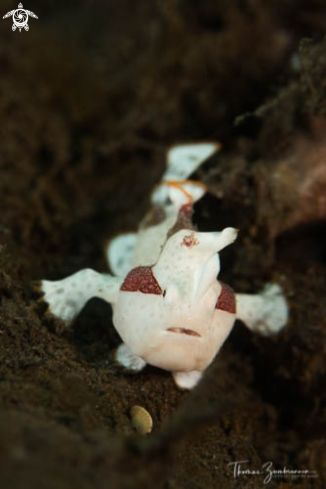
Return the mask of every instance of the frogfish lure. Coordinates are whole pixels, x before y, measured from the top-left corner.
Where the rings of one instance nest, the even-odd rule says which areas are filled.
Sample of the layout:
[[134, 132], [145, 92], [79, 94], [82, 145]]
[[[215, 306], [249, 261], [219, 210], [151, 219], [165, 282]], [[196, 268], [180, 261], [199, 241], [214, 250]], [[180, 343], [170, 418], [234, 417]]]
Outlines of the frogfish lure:
[[237, 318], [252, 330], [266, 335], [276, 333], [287, 323], [288, 307], [280, 286], [269, 284], [257, 295], [235, 294], [232, 289], [217, 279], [220, 269], [219, 251], [234, 242], [238, 231], [230, 226], [219, 232], [198, 232], [192, 222], [193, 205], [208, 191], [203, 183], [187, 179], [208, 158], [218, 150], [218, 143], [202, 143], [176, 146], [169, 150], [167, 156], [167, 167], [160, 183], [155, 187], [151, 196], [151, 210], [140, 224], [138, 232], [121, 235], [112, 240], [106, 250], [108, 261], [112, 274], [102, 274], [90, 269], [84, 269], [62, 280], [54, 281], [43, 280], [40, 286], [51, 313], [69, 324], [93, 296], [111, 303], [113, 311], [113, 323], [122, 340], [116, 352], [116, 361], [127, 369], [139, 371], [149, 364], [171, 372], [176, 383], [180, 388], [191, 389], [197, 384], [206, 368], [210, 365], [231, 331]]

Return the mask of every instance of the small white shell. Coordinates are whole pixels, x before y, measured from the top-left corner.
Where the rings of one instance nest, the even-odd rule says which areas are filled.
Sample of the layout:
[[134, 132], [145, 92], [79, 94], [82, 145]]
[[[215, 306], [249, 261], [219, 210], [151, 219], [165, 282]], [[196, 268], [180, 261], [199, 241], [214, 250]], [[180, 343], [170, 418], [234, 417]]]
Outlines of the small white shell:
[[135, 430], [141, 435], [146, 435], [152, 431], [153, 423], [152, 418], [148, 411], [144, 408], [135, 404], [130, 410], [132, 425]]

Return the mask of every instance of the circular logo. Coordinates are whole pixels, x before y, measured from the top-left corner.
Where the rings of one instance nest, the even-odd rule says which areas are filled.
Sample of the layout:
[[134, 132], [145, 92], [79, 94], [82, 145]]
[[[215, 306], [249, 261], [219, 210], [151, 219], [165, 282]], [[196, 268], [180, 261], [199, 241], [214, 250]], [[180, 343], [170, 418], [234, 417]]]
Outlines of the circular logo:
[[13, 21], [12, 30], [16, 31], [18, 27], [20, 33], [24, 28], [26, 32], [30, 29], [28, 24], [29, 16], [33, 18], [38, 19], [37, 15], [31, 11], [24, 9], [22, 3], [19, 3], [18, 7], [16, 10], [12, 10], [6, 13], [3, 17], [3, 20], [12, 16]]
[[28, 13], [23, 9], [16, 9], [13, 15], [13, 21], [16, 26], [16, 27], [21, 28], [25, 26], [27, 24], [28, 20]]

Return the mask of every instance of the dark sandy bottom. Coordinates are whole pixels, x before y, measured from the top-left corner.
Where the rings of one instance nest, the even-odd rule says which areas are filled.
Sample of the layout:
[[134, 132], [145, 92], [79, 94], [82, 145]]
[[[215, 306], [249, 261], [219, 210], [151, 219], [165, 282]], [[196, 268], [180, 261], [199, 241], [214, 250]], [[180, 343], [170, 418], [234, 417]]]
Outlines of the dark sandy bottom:
[[[40, 18], [30, 20], [30, 32], [11, 32], [11, 18], [1, 22], [0, 40], [0, 485], [1, 489], [75, 488], [264, 488], [263, 475], [234, 476], [231, 462], [248, 460], [251, 471], [270, 461], [274, 467], [316, 471], [318, 478], [274, 477], [267, 487], [326, 487], [326, 202], [326, 146], [325, 142], [326, 74], [324, 31], [326, 20], [324, 1], [226, 1], [106, 2], [85, 1], [74, 3], [33, 1], [30, 7]], [[110, 305], [92, 299], [71, 329], [47, 313], [30, 283], [40, 278], [58, 279], [85, 267], [107, 271], [103, 250], [108, 239], [119, 232], [134, 230], [147, 209], [150, 190], [163, 173], [165, 148], [176, 141], [220, 140], [224, 149], [197, 174], [212, 190], [198, 205], [194, 216], [200, 230], [218, 230], [227, 225], [241, 229], [238, 241], [221, 255], [223, 280], [240, 292], [257, 292], [270, 280], [282, 285], [290, 305], [290, 322], [278, 336], [266, 339], [251, 333], [238, 323], [201, 384], [191, 394], [177, 390], [169, 373], [150, 367], [137, 375], [127, 374], [114, 363], [112, 355], [120, 340], [112, 325]], [[132, 429], [129, 411], [133, 405], [145, 406], [154, 420], [153, 433], [141, 438]], [[1, 8], [3, 14], [15, 7], [7, 0]]]

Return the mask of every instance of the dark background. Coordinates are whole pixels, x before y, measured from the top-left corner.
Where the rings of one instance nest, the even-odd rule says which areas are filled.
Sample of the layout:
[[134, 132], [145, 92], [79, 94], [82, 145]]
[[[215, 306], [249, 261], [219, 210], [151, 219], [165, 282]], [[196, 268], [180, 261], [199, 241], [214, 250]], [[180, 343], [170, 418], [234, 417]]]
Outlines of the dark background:
[[[326, 81], [326, 2], [315, 0], [204, 0], [40, 2], [22, 3], [40, 19], [29, 18], [29, 32], [11, 32], [12, 18], [0, 21], [0, 484], [1, 488], [174, 488], [261, 488], [261, 476], [234, 478], [228, 463], [248, 459], [252, 470], [271, 460], [275, 467], [317, 470], [319, 479], [274, 479], [268, 487], [323, 487], [326, 482], [326, 302], [326, 239], [326, 145], [325, 141]], [[120, 341], [112, 326], [110, 306], [92, 299], [71, 330], [49, 315], [31, 286], [32, 280], [61, 278], [86, 266], [107, 272], [103, 251], [106, 241], [116, 233], [135, 229], [148, 207], [148, 194], [164, 170], [166, 149], [173, 142], [219, 140], [224, 148], [196, 175], [208, 184], [211, 194], [198, 204], [195, 219], [201, 230], [217, 230], [226, 225], [242, 230], [236, 244], [222, 255], [222, 278], [238, 291], [258, 292], [268, 280], [280, 283], [291, 307], [289, 324], [277, 337], [264, 338], [251, 334], [239, 322], [200, 386], [193, 393], [178, 392], [169, 373], [149, 367], [136, 377], [118, 369], [110, 354]], [[146, 407], [154, 420], [153, 434], [145, 439], [135, 436], [130, 421], [130, 408], [136, 404]], [[18, 5], [8, 0], [1, 2], [1, 17]]]

